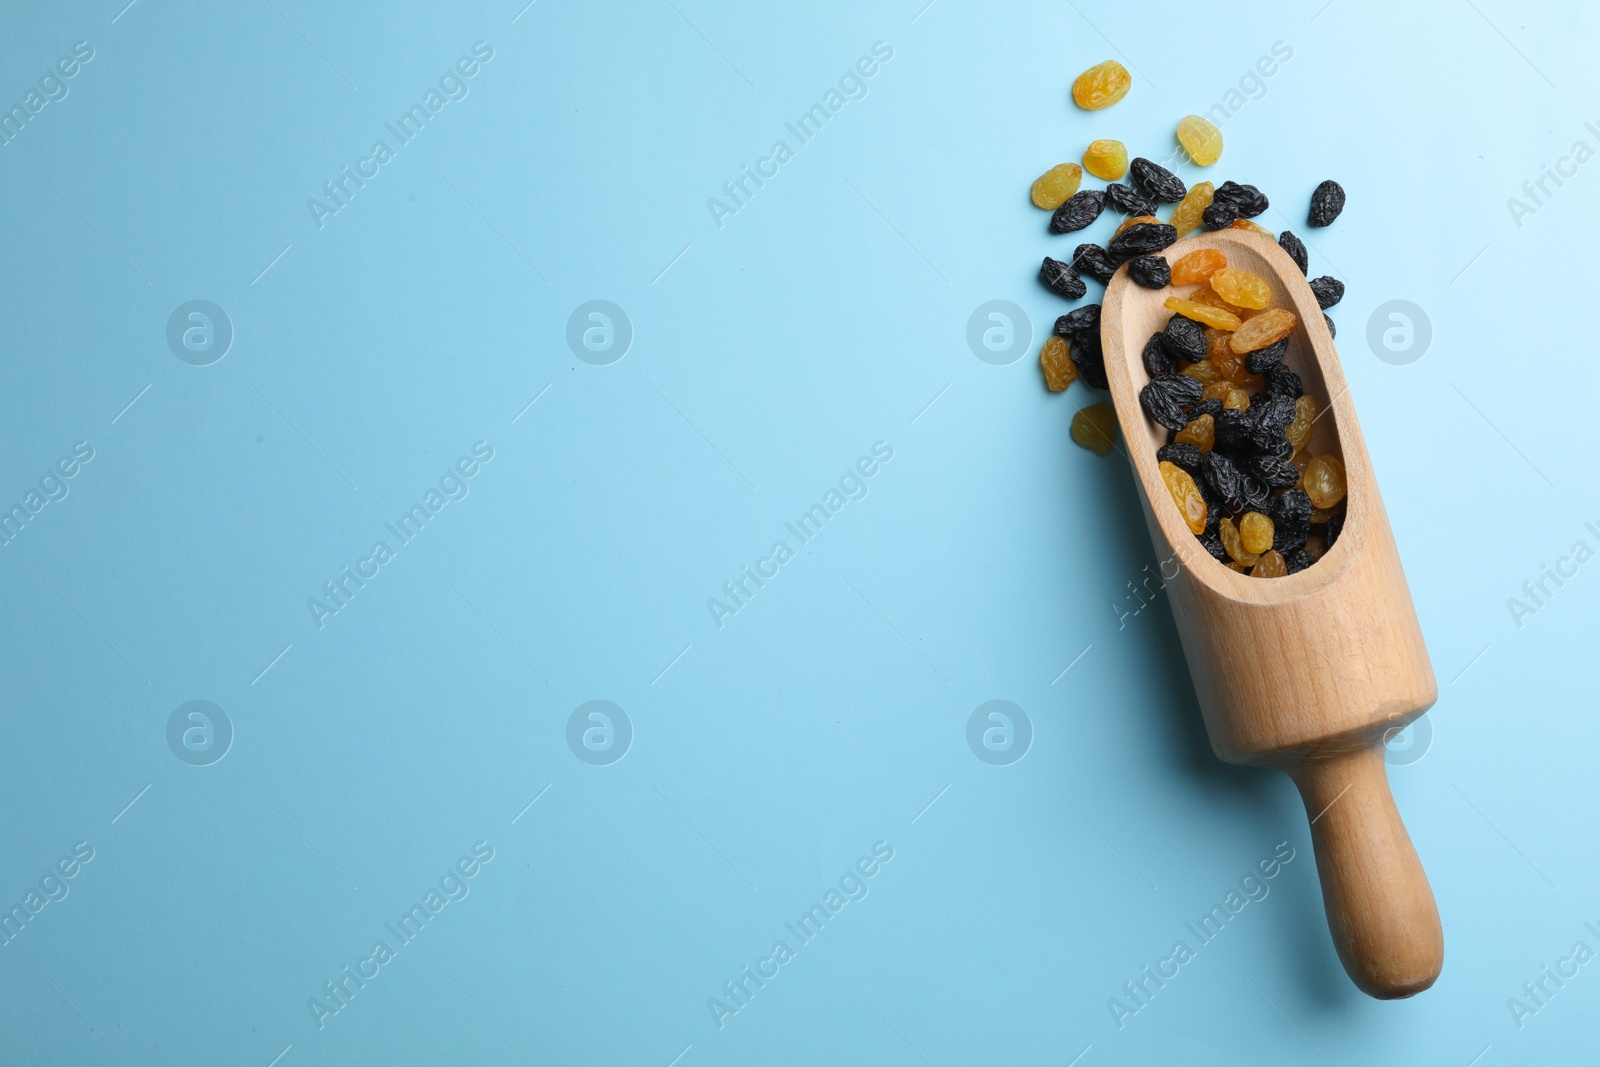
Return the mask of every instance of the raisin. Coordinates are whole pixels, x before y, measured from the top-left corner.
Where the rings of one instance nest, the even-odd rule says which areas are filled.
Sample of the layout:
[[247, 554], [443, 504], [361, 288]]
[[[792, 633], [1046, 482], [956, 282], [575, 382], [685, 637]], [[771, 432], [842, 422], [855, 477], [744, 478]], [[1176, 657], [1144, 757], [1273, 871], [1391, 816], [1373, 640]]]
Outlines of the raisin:
[[1199, 543], [1211, 556], [1220, 562], [1232, 565], [1232, 561], [1228, 555], [1218, 533], [1208, 531], [1198, 536]]
[[[1275, 437], [1283, 434], [1292, 421], [1296, 413], [1295, 404], [1287, 398], [1268, 395], [1261, 398], [1255, 408], [1254, 425], [1264, 436]], [[1264, 443], [1257, 448], [1264, 451], [1268, 449]]]
[[1214, 416], [1207, 414], [1203, 414], [1192, 420], [1176, 433], [1172, 443], [1192, 446], [1202, 453], [1209, 453], [1214, 445]]
[[1212, 201], [1214, 188], [1211, 182], [1201, 182], [1191, 187], [1172, 214], [1170, 222], [1177, 230], [1180, 237], [1184, 236], [1201, 226], [1203, 213]]
[[1280, 496], [1271, 514], [1275, 524], [1274, 548], [1284, 553], [1300, 548], [1309, 534], [1309, 520], [1312, 510], [1311, 498], [1301, 489], [1289, 489]]
[[1078, 299], [1086, 294], [1086, 286], [1070, 264], [1045, 256], [1039, 274], [1040, 281], [1053, 292], [1067, 299]]
[[1114, 232], [1113, 237], [1119, 235], [1133, 225], [1143, 223], [1156, 223], [1160, 221], [1153, 215], [1140, 215], [1138, 216], [1131, 216], [1123, 221]]
[[1187, 192], [1185, 185], [1172, 172], [1143, 157], [1132, 160], [1131, 171], [1134, 184], [1153, 200], [1159, 203], [1177, 203], [1184, 199]]
[[1313, 562], [1318, 560], [1326, 553], [1327, 547], [1325, 539], [1319, 535], [1313, 534], [1307, 540], [1303, 550]]
[[1217, 496], [1229, 511], [1242, 510], [1245, 501], [1244, 472], [1223, 452], [1214, 447], [1206, 456], [1203, 476]]
[[1105, 194], [1098, 190], [1080, 190], [1069, 198], [1053, 212], [1049, 227], [1051, 232], [1056, 233], [1072, 232], [1083, 229], [1095, 221], [1102, 212], [1105, 202]]
[[1191, 377], [1180, 375], [1167, 375], [1153, 379], [1142, 388], [1139, 395], [1141, 405], [1153, 419], [1169, 429], [1176, 430], [1183, 429], [1189, 420], [1184, 416], [1184, 409], [1200, 401], [1203, 386]]
[[1254, 424], [1248, 413], [1225, 408], [1216, 416], [1216, 446], [1219, 450], [1231, 453], [1249, 450], [1249, 436]]
[[1177, 240], [1175, 228], [1168, 224], [1157, 223], [1153, 224], [1135, 224], [1109, 241], [1108, 250], [1114, 259], [1124, 260], [1135, 256], [1151, 254], [1167, 247]]
[[1315, 561], [1303, 548], [1286, 556], [1287, 574], [1296, 574], [1312, 565]]
[[1129, 186], [1121, 183], [1113, 182], [1106, 187], [1105, 192], [1106, 203], [1113, 209], [1129, 216], [1153, 215], [1157, 206], [1150, 200]]
[[1206, 340], [1204, 331], [1198, 322], [1175, 313], [1168, 321], [1161, 334], [1164, 345], [1173, 358], [1192, 362], [1202, 360], [1206, 354]]
[[1090, 243], [1078, 245], [1074, 251], [1072, 261], [1074, 268], [1105, 285], [1109, 283], [1119, 265], [1102, 246]]
[[1333, 546], [1342, 531], [1345, 520], [1345, 515], [1341, 513], [1336, 515], [1328, 522], [1326, 536], [1326, 543], [1329, 548]]
[[1171, 462], [1161, 461], [1158, 468], [1181, 517], [1192, 533], [1199, 535], [1205, 531], [1208, 509], [1206, 503], [1190, 474]]
[[1231, 181], [1227, 181], [1216, 188], [1213, 197], [1213, 203], [1226, 203], [1234, 205], [1237, 209], [1237, 217], [1253, 218], [1263, 213], [1270, 206], [1267, 197], [1255, 186], [1246, 184], [1242, 185]]
[[1147, 372], [1153, 378], [1175, 373], [1176, 369], [1175, 361], [1166, 348], [1162, 333], [1156, 333], [1147, 341], [1142, 353], [1142, 361]]
[[1236, 389], [1235, 385], [1224, 376], [1207, 384], [1202, 394], [1203, 399], [1215, 399], [1227, 406], [1226, 402], [1228, 395]]
[[1053, 335], [1046, 339], [1040, 351], [1040, 363], [1047, 388], [1052, 392], [1061, 392], [1068, 388], [1077, 375], [1076, 365], [1071, 362], [1069, 355], [1069, 345], [1062, 337]]
[[1312, 425], [1317, 415], [1317, 404], [1313, 397], [1302, 396], [1295, 401], [1295, 416], [1285, 431], [1286, 436], [1297, 451], [1304, 447], [1310, 436]]
[[1326, 180], [1319, 184], [1312, 194], [1308, 222], [1312, 227], [1324, 227], [1329, 225], [1339, 216], [1345, 205], [1345, 192], [1339, 184], [1332, 180]]
[[1345, 284], [1330, 276], [1325, 275], [1310, 281], [1309, 285], [1316, 297], [1319, 307], [1325, 311], [1339, 303], [1345, 293]]
[[1157, 450], [1157, 460], [1171, 462], [1187, 471], [1192, 475], [1198, 474], [1203, 466], [1203, 454], [1198, 447], [1188, 443], [1174, 442], [1163, 446]]
[[1267, 370], [1281, 361], [1286, 353], [1288, 346], [1288, 339], [1284, 338], [1266, 347], [1246, 354], [1244, 358], [1244, 369], [1251, 374], [1264, 374]]
[[1289, 459], [1268, 455], [1256, 455], [1247, 460], [1247, 469], [1259, 479], [1270, 489], [1284, 490], [1293, 488], [1300, 479], [1300, 472]]
[[1088, 330], [1098, 330], [1100, 319], [1101, 304], [1088, 304], [1075, 309], [1057, 318], [1053, 331], [1057, 335], [1064, 337]]
[[1251, 318], [1237, 329], [1229, 342], [1235, 352], [1246, 353], [1258, 350], [1288, 336], [1296, 324], [1295, 315], [1283, 309], [1271, 309]]
[[1333, 320], [1325, 312], [1323, 316], [1326, 328], [1327, 328], [1331, 339], [1336, 336], [1336, 327]]
[[1308, 255], [1306, 247], [1302, 241], [1290, 231], [1286, 230], [1278, 236], [1278, 244], [1292, 259], [1304, 275], [1308, 273]]
[[1288, 572], [1287, 565], [1284, 557], [1277, 550], [1271, 550], [1261, 555], [1250, 573], [1252, 577], [1267, 578], [1275, 578], [1287, 576]]
[[1219, 400], [1213, 399], [1203, 399], [1188, 409], [1187, 414], [1191, 419], [1197, 418], [1203, 415], [1210, 415], [1215, 419], [1225, 410]]
[[1095, 332], [1087, 332], [1076, 335], [1071, 342], [1071, 358], [1088, 386], [1099, 389], [1107, 389], [1107, 384], [1103, 356], [1099, 334]]
[[1074, 80], [1072, 87], [1072, 95], [1078, 106], [1087, 110], [1098, 110], [1108, 107], [1122, 99], [1131, 88], [1132, 78], [1126, 68], [1116, 61], [1108, 60], [1087, 69]]
[[1224, 330], [1237, 331], [1241, 325], [1240, 319], [1232, 314], [1219, 308], [1210, 307], [1193, 301], [1177, 297], [1170, 297], [1163, 303], [1166, 308], [1195, 321]]
[[1301, 378], [1281, 362], [1265, 371], [1266, 384], [1265, 389], [1268, 394], [1296, 399], [1304, 395]]
[[1112, 181], [1122, 178], [1128, 171], [1128, 153], [1122, 142], [1108, 139], [1099, 139], [1090, 143], [1082, 158], [1083, 168], [1096, 177], [1108, 181]]
[[1188, 377], [1200, 382], [1202, 386], [1212, 384], [1222, 380], [1220, 373], [1215, 366], [1205, 360], [1186, 365], [1179, 373], [1183, 376]]
[[1077, 164], [1063, 163], [1052, 168], [1033, 182], [1031, 189], [1031, 200], [1036, 207], [1053, 211], [1060, 206], [1077, 191], [1081, 182], [1083, 169]]
[[1258, 275], [1238, 268], [1225, 267], [1213, 273], [1209, 279], [1210, 287], [1227, 302], [1241, 308], [1255, 310], [1265, 309], [1271, 302], [1271, 291], [1266, 281]]
[[1229, 227], [1232, 223], [1240, 217], [1237, 205], [1217, 200], [1214, 195], [1211, 203], [1205, 208], [1202, 214], [1202, 220], [1205, 226], [1210, 229], [1220, 229]]
[[1231, 519], [1223, 518], [1219, 524], [1219, 537], [1226, 551], [1234, 562], [1247, 566], [1255, 564], [1259, 554], [1250, 552], [1244, 546], [1240, 532]]
[[1250, 408], [1250, 394], [1241, 389], [1233, 387], [1232, 383], [1224, 383], [1228, 385], [1227, 395], [1223, 398], [1224, 408], [1233, 410], [1246, 411]]
[[1187, 298], [1198, 304], [1220, 309], [1231, 314], [1242, 322], [1256, 314], [1256, 310], [1243, 308], [1228, 302], [1208, 284], [1197, 287]]
[[1210, 166], [1219, 159], [1223, 149], [1223, 139], [1217, 127], [1203, 117], [1190, 114], [1178, 122], [1176, 133], [1178, 141], [1193, 162], [1199, 166]]
[[1226, 256], [1216, 249], [1202, 248], [1187, 253], [1176, 260], [1172, 265], [1172, 285], [1187, 285], [1205, 281], [1213, 274], [1227, 266]]
[[1130, 277], [1138, 284], [1149, 289], [1163, 289], [1171, 283], [1171, 271], [1167, 261], [1163, 256], [1147, 255], [1137, 257], [1130, 261], [1128, 267]]
[[1346, 490], [1346, 476], [1342, 463], [1335, 455], [1326, 455], [1313, 458], [1304, 471], [1304, 490], [1313, 506], [1319, 508], [1331, 508], [1345, 498]]
[[1239, 524], [1239, 530], [1244, 548], [1248, 552], [1259, 554], [1271, 549], [1273, 540], [1274, 525], [1270, 517], [1259, 512], [1249, 512], [1242, 517]]
[[1072, 440], [1081, 447], [1102, 455], [1107, 454], [1114, 445], [1116, 430], [1115, 410], [1109, 405], [1104, 403], [1084, 406], [1076, 412], [1071, 424], [1070, 433]]
[[1261, 235], [1271, 240], [1275, 238], [1271, 231], [1246, 218], [1238, 218], [1231, 223], [1231, 228], [1243, 230]]

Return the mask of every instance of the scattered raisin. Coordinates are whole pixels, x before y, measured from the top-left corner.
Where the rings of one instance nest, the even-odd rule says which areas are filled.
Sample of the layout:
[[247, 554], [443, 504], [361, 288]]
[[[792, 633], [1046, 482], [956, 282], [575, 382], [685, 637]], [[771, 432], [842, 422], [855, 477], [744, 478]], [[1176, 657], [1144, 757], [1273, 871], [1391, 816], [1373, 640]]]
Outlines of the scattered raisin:
[[1220, 132], [1216, 126], [1201, 116], [1190, 114], [1178, 122], [1176, 133], [1178, 141], [1193, 162], [1199, 166], [1210, 166], [1219, 159], [1223, 149], [1223, 140]]
[[1309, 285], [1316, 297], [1319, 307], [1325, 311], [1339, 303], [1345, 292], [1345, 283], [1326, 275], [1310, 281]]
[[1053, 212], [1049, 228], [1052, 233], [1061, 233], [1072, 232], [1083, 229], [1095, 221], [1103, 210], [1105, 202], [1105, 194], [1099, 190], [1080, 190], [1070, 197]]
[[1236, 329], [1230, 341], [1231, 346], [1235, 352], [1246, 353], [1258, 350], [1288, 336], [1296, 324], [1295, 316], [1285, 309], [1271, 309], [1251, 318]]
[[1110, 405], [1101, 403], [1083, 407], [1076, 412], [1071, 424], [1070, 433], [1072, 440], [1080, 446], [1101, 455], [1107, 454], [1114, 445], [1116, 430], [1116, 419], [1114, 410]]
[[1108, 139], [1100, 139], [1091, 142], [1082, 157], [1083, 168], [1093, 175], [1104, 180], [1112, 181], [1122, 178], [1128, 171], [1128, 153], [1122, 142]]
[[1159, 289], [1167, 287], [1171, 281], [1171, 271], [1167, 261], [1163, 256], [1148, 255], [1137, 257], [1130, 261], [1128, 266], [1130, 277], [1138, 284], [1146, 288]]
[[1053, 332], [1057, 335], [1064, 337], [1088, 330], [1098, 330], [1100, 319], [1101, 304], [1088, 304], [1075, 309], [1059, 317], [1056, 321]]
[[1061, 392], [1068, 388], [1077, 375], [1077, 367], [1070, 360], [1068, 343], [1061, 336], [1051, 335], [1045, 340], [1040, 353], [1040, 364], [1048, 390], [1052, 392]]
[[1078, 333], [1071, 341], [1071, 358], [1088, 386], [1099, 389], [1106, 389], [1108, 385], [1105, 371], [1102, 346], [1099, 334], [1095, 331]]
[[1308, 273], [1308, 255], [1306, 247], [1302, 241], [1290, 231], [1286, 230], [1278, 236], [1278, 244], [1292, 259], [1304, 275]]
[[1247, 353], [1244, 358], [1244, 369], [1251, 374], [1264, 374], [1267, 370], [1281, 361], [1286, 353], [1288, 346], [1288, 339], [1284, 338], [1263, 348]]
[[1220, 201], [1213, 196], [1211, 203], [1205, 208], [1202, 214], [1202, 220], [1206, 227], [1213, 229], [1227, 228], [1240, 217], [1237, 205], [1231, 203]]
[[1077, 105], [1087, 110], [1098, 110], [1108, 107], [1122, 99], [1131, 88], [1132, 78], [1128, 71], [1117, 61], [1108, 60], [1087, 69], [1075, 79], [1072, 88], [1072, 95]]
[[1087, 243], [1078, 246], [1074, 251], [1072, 259], [1073, 266], [1082, 273], [1104, 284], [1109, 283], [1119, 265], [1104, 248], [1095, 244]]
[[1307, 466], [1304, 473], [1304, 490], [1313, 506], [1320, 508], [1331, 508], [1345, 498], [1346, 490], [1346, 480], [1345, 471], [1341, 461], [1333, 454], [1314, 457]]
[[1203, 324], [1230, 331], [1237, 331], [1242, 324], [1238, 317], [1219, 308], [1212, 307], [1179, 297], [1170, 297], [1163, 303], [1166, 308]]
[[1308, 222], [1312, 227], [1324, 227], [1330, 225], [1341, 213], [1345, 205], [1345, 192], [1339, 184], [1332, 180], [1326, 180], [1319, 184], [1312, 194]]
[[1330, 335], [1330, 339], [1336, 336], [1336, 327], [1333, 320], [1325, 312], [1323, 315], [1324, 321]]
[[1086, 284], [1080, 279], [1077, 273], [1068, 263], [1045, 256], [1039, 274], [1040, 281], [1053, 292], [1067, 299], [1079, 299], [1087, 293]]
[[1143, 223], [1156, 223], [1160, 221], [1153, 215], [1140, 215], [1127, 217], [1117, 228], [1114, 232], [1113, 237], [1117, 236], [1133, 225]]
[[1131, 170], [1134, 184], [1153, 200], [1159, 203], [1177, 203], [1184, 199], [1187, 191], [1182, 181], [1175, 176], [1172, 172], [1143, 157], [1132, 159]]
[[1240, 308], [1258, 310], [1267, 308], [1271, 301], [1271, 291], [1266, 281], [1258, 275], [1238, 268], [1225, 267], [1211, 274], [1209, 281], [1211, 288], [1227, 302]]
[[1249, 574], [1253, 577], [1268, 578], [1275, 578], [1287, 576], [1288, 572], [1287, 565], [1284, 557], [1277, 550], [1271, 550], [1261, 555]]
[[1193, 378], [1181, 374], [1164, 376], [1153, 379], [1142, 388], [1139, 395], [1141, 405], [1150, 416], [1168, 429], [1177, 430], [1184, 428], [1189, 420], [1184, 416], [1184, 409], [1200, 401], [1203, 386]]
[[1034, 205], [1042, 209], [1054, 211], [1076, 192], [1081, 182], [1083, 168], [1076, 164], [1064, 163], [1052, 168], [1033, 182], [1031, 190], [1031, 198]]
[[1170, 222], [1176, 229], [1181, 238], [1201, 226], [1203, 213], [1213, 200], [1214, 188], [1211, 182], [1201, 182], [1191, 187], [1172, 214]]
[[1107, 248], [1113, 258], [1125, 259], [1157, 252], [1172, 244], [1177, 238], [1175, 228], [1169, 224], [1157, 223], [1141, 223], [1130, 227], [1112, 239]]
[[1113, 181], [1105, 190], [1106, 203], [1113, 209], [1126, 215], [1135, 216], [1154, 215], [1156, 204], [1130, 186]]
[[1157, 466], [1182, 519], [1193, 534], [1199, 535], [1205, 531], [1208, 507], [1190, 474], [1171, 462], [1162, 461]]
[[1253, 218], [1263, 213], [1270, 206], [1267, 197], [1255, 186], [1246, 184], [1242, 185], [1231, 181], [1226, 181], [1215, 189], [1213, 196], [1213, 204], [1220, 203], [1231, 204], [1237, 208], [1237, 217]]
[[1173, 358], [1194, 362], [1205, 358], [1207, 346], [1203, 327], [1197, 322], [1180, 314], [1175, 314], [1168, 321], [1161, 334], [1164, 345]]

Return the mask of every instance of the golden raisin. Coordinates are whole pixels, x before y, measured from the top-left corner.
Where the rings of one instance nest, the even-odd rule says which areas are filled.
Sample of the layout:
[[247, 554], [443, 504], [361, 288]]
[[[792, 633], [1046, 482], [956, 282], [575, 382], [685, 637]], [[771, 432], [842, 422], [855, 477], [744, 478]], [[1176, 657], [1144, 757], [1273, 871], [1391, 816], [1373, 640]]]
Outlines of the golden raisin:
[[1225, 409], [1244, 411], [1250, 407], [1250, 395], [1241, 389], [1231, 387], [1230, 382], [1230, 389], [1224, 400]]
[[1229, 342], [1235, 352], [1246, 353], [1258, 350], [1287, 337], [1292, 331], [1296, 323], [1294, 314], [1284, 309], [1271, 309], [1254, 316], [1237, 328]]
[[1244, 564], [1237, 561], [1230, 561], [1225, 565], [1230, 569], [1238, 573], [1247, 574], [1250, 572], [1250, 568]]
[[1196, 284], [1205, 281], [1218, 271], [1228, 266], [1226, 256], [1216, 249], [1202, 248], [1183, 255], [1171, 265], [1171, 284], [1176, 285]]
[[1210, 399], [1225, 400], [1228, 393], [1234, 390], [1235, 385], [1224, 377], [1205, 385], [1202, 395], [1203, 400]]
[[[1244, 375], [1244, 355], [1233, 352], [1227, 340], [1231, 335], [1222, 331], [1216, 331], [1222, 339], [1220, 342], [1208, 344], [1206, 359], [1215, 367], [1229, 389], [1239, 388], [1238, 380]], [[1226, 400], [1226, 393], [1221, 393], [1217, 398]]]
[[1303, 473], [1304, 488], [1314, 507], [1327, 509], [1331, 508], [1344, 498], [1346, 493], [1346, 477], [1342, 462], [1334, 455], [1325, 455], [1312, 458]]
[[1160, 222], [1155, 216], [1147, 215], [1130, 217], [1120, 224], [1113, 236], [1117, 236], [1130, 227], [1136, 224], [1155, 224]]
[[1273, 520], [1260, 512], [1252, 511], [1247, 513], [1240, 519], [1239, 532], [1245, 551], [1258, 554], [1265, 552], [1272, 548], [1275, 532]]
[[1262, 554], [1250, 573], [1252, 577], [1273, 578], [1288, 576], [1287, 566], [1284, 557], [1275, 550], [1270, 550]]
[[1223, 149], [1222, 135], [1215, 125], [1200, 116], [1190, 114], [1178, 122], [1176, 133], [1179, 142], [1194, 163], [1199, 166], [1210, 166], [1219, 159]]
[[1065, 391], [1077, 376], [1077, 366], [1070, 360], [1070, 347], [1064, 338], [1052, 334], [1043, 344], [1040, 355], [1040, 363], [1047, 388], [1052, 392]]
[[1210, 452], [1214, 444], [1214, 417], [1209, 414], [1203, 414], [1190, 422], [1174, 436], [1174, 441], [1192, 445], [1202, 452]]
[[1191, 532], [1197, 535], [1203, 533], [1206, 523], [1207, 509], [1205, 501], [1189, 473], [1169, 461], [1160, 461], [1159, 470], [1180, 515]]
[[1267, 308], [1271, 301], [1271, 291], [1266, 281], [1256, 274], [1236, 268], [1225, 267], [1209, 275], [1210, 287], [1227, 302], [1241, 308], [1258, 310]]
[[1123, 177], [1128, 170], [1129, 160], [1126, 148], [1121, 141], [1110, 139], [1099, 139], [1090, 143], [1082, 158], [1083, 167], [1094, 176], [1111, 182]]
[[1117, 425], [1115, 412], [1111, 405], [1102, 403], [1083, 407], [1075, 413], [1071, 426], [1070, 432], [1073, 442], [1100, 455], [1106, 455], [1113, 447]]
[[1169, 297], [1163, 302], [1165, 308], [1206, 325], [1229, 331], [1237, 330], [1241, 325], [1240, 318], [1219, 308], [1210, 307], [1193, 301], [1177, 297]]
[[1031, 190], [1031, 198], [1034, 205], [1042, 209], [1054, 211], [1079, 190], [1083, 169], [1076, 163], [1064, 163], [1053, 167], [1034, 181]]
[[1310, 436], [1312, 425], [1317, 415], [1317, 403], [1311, 396], [1306, 395], [1297, 399], [1295, 405], [1295, 416], [1284, 432], [1296, 451], [1304, 447]]
[[1260, 234], [1275, 240], [1275, 236], [1271, 231], [1248, 219], [1235, 219], [1231, 225], [1231, 228], [1244, 230]]
[[1223, 518], [1219, 524], [1219, 536], [1226, 552], [1235, 562], [1246, 566], [1253, 565], [1259, 557], [1259, 552], [1250, 552], [1244, 545], [1241, 533], [1231, 518]]
[[1310, 461], [1311, 457], [1307, 451], [1302, 451], [1295, 453], [1292, 457], [1291, 462], [1300, 473], [1301, 476], [1293, 488], [1300, 489], [1304, 489], [1304, 473]]
[[1216, 367], [1206, 360], [1202, 360], [1188, 365], [1179, 373], [1195, 379], [1205, 385], [1221, 380], [1221, 376]]
[[1257, 310], [1244, 308], [1230, 303], [1208, 284], [1203, 284], [1189, 294], [1188, 298], [1196, 303], [1220, 309], [1231, 314], [1242, 322], [1257, 314]]
[[1132, 80], [1128, 71], [1119, 62], [1108, 60], [1086, 70], [1075, 79], [1072, 88], [1072, 95], [1077, 105], [1087, 110], [1098, 110], [1108, 107], [1122, 99], [1130, 89]]
[[1183, 237], [1200, 226], [1203, 219], [1203, 213], [1213, 200], [1214, 188], [1212, 182], [1201, 182], [1192, 186], [1174, 211], [1169, 223], [1176, 228], [1178, 237]]

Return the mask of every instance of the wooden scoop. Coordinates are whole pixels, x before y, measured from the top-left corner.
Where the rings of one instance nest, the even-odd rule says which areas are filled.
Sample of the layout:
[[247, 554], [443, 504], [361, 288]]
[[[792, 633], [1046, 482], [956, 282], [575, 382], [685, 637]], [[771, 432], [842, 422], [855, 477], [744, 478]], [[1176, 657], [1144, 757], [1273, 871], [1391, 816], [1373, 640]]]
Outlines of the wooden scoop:
[[1145, 289], [1119, 270], [1107, 288], [1100, 319], [1106, 373], [1156, 551], [1177, 574], [1166, 586], [1213, 749], [1225, 762], [1280, 768], [1295, 780], [1307, 809], [1330, 931], [1345, 969], [1359, 989], [1377, 998], [1404, 998], [1430, 987], [1443, 967], [1443, 934], [1430, 886], [1389, 791], [1382, 749], [1386, 733], [1402, 728], [1435, 703], [1437, 688], [1396, 548], [1337, 355], [1321, 310], [1297, 266], [1269, 237], [1229, 228], [1191, 236], [1164, 250], [1169, 262], [1196, 248], [1217, 248], [1232, 266], [1259, 274], [1273, 288], [1272, 306], [1290, 309], [1298, 320], [1285, 361], [1320, 405], [1309, 446], [1313, 455], [1339, 454], [1348, 477], [1347, 516], [1339, 539], [1317, 563], [1295, 575], [1267, 580], [1237, 573], [1211, 557], [1185, 525], [1158, 471], [1156, 453], [1168, 433], [1143, 412], [1137, 394], [1150, 378], [1142, 363], [1142, 347], [1172, 316], [1162, 301], [1192, 288]]

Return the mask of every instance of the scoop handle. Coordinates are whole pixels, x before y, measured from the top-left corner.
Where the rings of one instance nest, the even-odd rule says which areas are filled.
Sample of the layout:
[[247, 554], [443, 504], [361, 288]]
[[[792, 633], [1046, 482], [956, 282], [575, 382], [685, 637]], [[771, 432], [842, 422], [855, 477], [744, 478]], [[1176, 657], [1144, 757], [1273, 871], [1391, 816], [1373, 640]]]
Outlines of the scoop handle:
[[1353, 982], [1364, 992], [1379, 999], [1405, 998], [1429, 988], [1441, 972], [1444, 951], [1441, 925], [1431, 887], [1390, 793], [1381, 744], [1354, 752], [1306, 762], [1290, 770], [1307, 809], [1329, 927], [1340, 959]]

